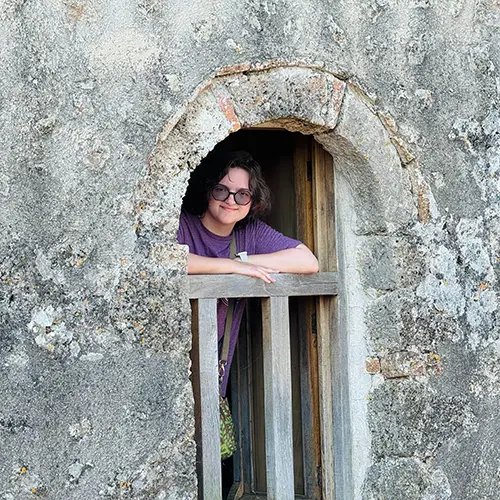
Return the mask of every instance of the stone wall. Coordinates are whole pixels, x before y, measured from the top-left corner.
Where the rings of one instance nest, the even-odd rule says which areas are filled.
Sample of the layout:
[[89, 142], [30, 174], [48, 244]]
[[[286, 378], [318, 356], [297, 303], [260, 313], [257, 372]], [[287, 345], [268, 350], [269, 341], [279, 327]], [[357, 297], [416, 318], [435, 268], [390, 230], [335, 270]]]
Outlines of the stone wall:
[[[408, 209], [386, 194], [383, 167], [374, 178], [352, 168], [342, 141], [316, 136], [335, 156], [345, 206], [341, 207], [345, 271], [354, 281], [345, 303], [362, 311], [347, 318], [357, 342], [344, 341], [348, 362], [343, 380], [351, 413], [345, 420], [352, 450], [345, 497], [373, 499], [496, 498], [500, 479], [498, 278], [500, 267], [500, 49], [500, 11], [493, 0], [329, 1], [262, 0], [202, 2], [158, 1], [4, 0], [0, 5], [0, 129], [1, 255], [0, 414], [0, 496], [6, 500], [39, 497], [54, 499], [131, 498], [186, 499], [196, 498], [192, 395], [189, 379], [190, 328], [185, 279], [185, 253], [173, 242], [179, 209], [188, 176], [203, 153], [194, 150], [184, 169], [164, 171], [166, 181], [154, 197], [159, 209], [148, 213], [148, 176], [163, 163], [153, 153], [162, 148], [168, 161], [168, 136], [214, 76], [280, 66], [312, 68], [344, 80], [385, 131], [398, 155], [413, 213], [405, 225], [386, 225]], [[370, 219], [369, 205], [376, 183], [378, 221]], [[145, 219], [151, 231], [141, 231]]]

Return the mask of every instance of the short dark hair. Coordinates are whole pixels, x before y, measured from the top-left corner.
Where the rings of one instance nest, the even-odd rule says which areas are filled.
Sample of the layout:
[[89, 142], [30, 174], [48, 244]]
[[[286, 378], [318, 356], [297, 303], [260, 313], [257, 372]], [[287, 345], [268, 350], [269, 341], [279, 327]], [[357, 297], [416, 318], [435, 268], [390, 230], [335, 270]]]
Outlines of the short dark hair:
[[228, 173], [231, 168], [240, 168], [249, 173], [249, 188], [252, 194], [252, 203], [249, 214], [244, 220], [245, 221], [260, 217], [268, 213], [271, 207], [271, 192], [264, 179], [260, 166], [252, 156], [247, 151], [218, 152], [214, 151], [209, 154], [192, 173], [183, 202], [182, 208], [188, 212], [201, 217], [207, 210], [211, 190]]

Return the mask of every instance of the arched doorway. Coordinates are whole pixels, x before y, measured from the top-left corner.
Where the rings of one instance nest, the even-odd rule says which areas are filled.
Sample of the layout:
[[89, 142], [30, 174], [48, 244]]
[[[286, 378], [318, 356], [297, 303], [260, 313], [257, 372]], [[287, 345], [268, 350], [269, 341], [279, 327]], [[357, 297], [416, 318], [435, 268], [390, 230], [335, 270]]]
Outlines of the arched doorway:
[[[264, 221], [285, 235], [305, 242], [317, 255], [323, 272], [337, 270], [335, 243], [334, 188], [332, 158], [311, 136], [266, 126], [243, 129], [231, 135], [215, 147], [217, 152], [241, 150], [248, 151], [260, 163], [265, 178], [273, 193], [273, 209]], [[293, 448], [293, 477], [295, 494], [305, 499], [316, 500], [322, 498], [324, 462], [330, 462], [330, 473], [333, 469], [331, 429], [321, 431], [321, 423], [325, 418], [329, 397], [324, 396], [325, 386], [331, 387], [331, 380], [325, 380], [325, 372], [320, 378], [318, 352], [318, 338], [320, 343], [319, 351], [323, 356], [327, 354], [326, 346], [321, 345], [327, 331], [335, 335], [334, 317], [336, 310], [336, 297], [332, 295], [323, 298], [290, 296], [288, 305], [289, 311], [289, 350], [278, 355], [290, 357], [292, 434]], [[267, 491], [266, 464], [266, 384], [278, 384], [280, 380], [272, 380], [264, 368], [265, 348], [261, 302], [259, 298], [247, 299], [247, 314], [242, 326], [231, 377], [232, 410], [237, 429], [239, 449], [233, 458], [222, 463], [223, 492], [230, 490], [229, 496], [223, 498], [249, 500], [266, 496]], [[197, 424], [202, 425], [201, 403], [197, 398]], [[329, 361], [321, 358], [321, 366], [329, 366]], [[196, 328], [193, 333], [197, 341]], [[204, 169], [202, 160], [199, 168]], [[240, 291], [244, 297], [246, 290]], [[195, 367], [200, 361], [195, 359]]]
[[[179, 210], [190, 173], [208, 152], [228, 135], [242, 128], [249, 128], [261, 125], [314, 135], [316, 139], [334, 159], [336, 182], [337, 241], [339, 262], [339, 311], [335, 336], [330, 330], [322, 345], [328, 352], [319, 363], [319, 370], [324, 372], [324, 380], [331, 380], [331, 386], [321, 388], [325, 411], [322, 417], [322, 429], [332, 434], [331, 446], [325, 446], [322, 452], [332, 454], [323, 462], [329, 465], [322, 473], [325, 498], [352, 498], [358, 493], [370, 458], [369, 439], [366, 418], [366, 402], [370, 381], [358, 368], [364, 365], [365, 334], [362, 316], [369, 294], [356, 267], [356, 247], [363, 239], [391, 235], [415, 221], [417, 212], [408, 170], [403, 169], [405, 160], [400, 158], [388, 132], [379, 119], [357, 93], [332, 75], [317, 69], [303, 68], [276, 68], [217, 77], [198, 93], [176, 122], [166, 126], [150, 159], [150, 169], [141, 183], [139, 198], [138, 226], [145, 241], [157, 242], [159, 232], [173, 243], [177, 223], [167, 215]], [[413, 192], [420, 192], [420, 186], [415, 186]], [[365, 446], [358, 445], [364, 440]]]

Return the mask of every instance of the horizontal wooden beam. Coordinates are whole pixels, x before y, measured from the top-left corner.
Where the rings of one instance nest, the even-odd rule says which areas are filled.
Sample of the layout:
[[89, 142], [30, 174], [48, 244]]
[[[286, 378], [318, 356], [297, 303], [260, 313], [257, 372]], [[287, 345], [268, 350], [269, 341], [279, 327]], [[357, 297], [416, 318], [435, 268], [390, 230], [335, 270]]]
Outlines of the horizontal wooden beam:
[[276, 279], [276, 283], [268, 284], [259, 279], [235, 274], [189, 275], [189, 299], [214, 298], [235, 298], [258, 297], [303, 296], [337, 295], [338, 285], [338, 272], [321, 272], [314, 274], [276, 274], [272, 276]]

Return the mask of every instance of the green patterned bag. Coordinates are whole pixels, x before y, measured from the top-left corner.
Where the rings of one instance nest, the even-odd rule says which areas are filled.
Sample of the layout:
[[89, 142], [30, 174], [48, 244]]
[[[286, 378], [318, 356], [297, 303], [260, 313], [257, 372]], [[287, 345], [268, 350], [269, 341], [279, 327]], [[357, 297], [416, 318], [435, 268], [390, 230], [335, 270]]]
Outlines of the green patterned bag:
[[220, 417], [220, 437], [221, 459], [224, 460], [232, 456], [237, 449], [237, 445], [235, 437], [235, 431], [228, 400], [220, 395], [219, 397]]

